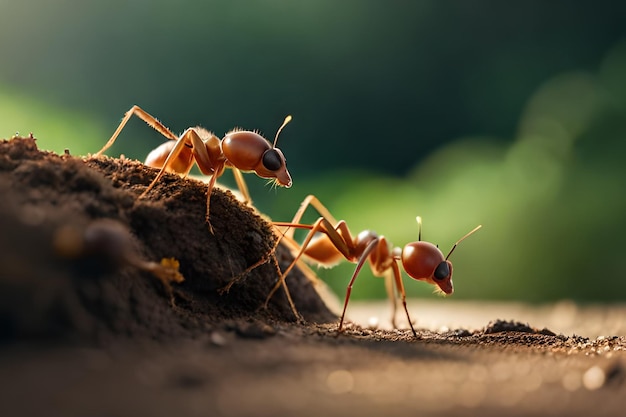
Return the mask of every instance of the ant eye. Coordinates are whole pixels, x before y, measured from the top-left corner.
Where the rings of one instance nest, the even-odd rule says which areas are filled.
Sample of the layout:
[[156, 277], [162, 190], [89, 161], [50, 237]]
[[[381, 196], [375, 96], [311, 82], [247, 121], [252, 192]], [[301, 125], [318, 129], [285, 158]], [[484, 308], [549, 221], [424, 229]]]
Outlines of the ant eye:
[[263, 166], [267, 169], [271, 171], [276, 171], [280, 169], [282, 165], [282, 161], [278, 152], [274, 149], [268, 149], [263, 155], [262, 160]]
[[446, 263], [445, 261], [440, 263], [437, 267], [434, 272], [434, 278], [437, 280], [442, 280], [446, 278], [450, 275], [450, 271], [447, 262]]

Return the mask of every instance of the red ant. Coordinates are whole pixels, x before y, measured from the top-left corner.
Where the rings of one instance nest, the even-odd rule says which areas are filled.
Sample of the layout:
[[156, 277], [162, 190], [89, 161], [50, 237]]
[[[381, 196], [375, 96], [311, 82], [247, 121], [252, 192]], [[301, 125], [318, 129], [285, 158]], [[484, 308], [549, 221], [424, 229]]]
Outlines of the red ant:
[[[418, 241], [409, 243], [402, 248], [396, 247], [391, 249], [386, 238], [368, 230], [364, 231], [353, 237], [345, 221], [337, 221], [315, 196], [309, 195], [304, 200], [291, 223], [273, 222], [274, 226], [290, 228], [283, 236], [291, 247], [298, 247], [293, 238], [294, 228], [310, 229], [294, 260], [284, 272], [268, 296], [269, 300], [299, 259], [304, 256], [325, 266], [331, 266], [337, 263], [343, 258], [357, 265], [347, 287], [343, 310], [337, 332], [342, 331], [346, 311], [354, 282], [365, 262], [369, 260], [373, 274], [378, 277], [385, 277], [387, 293], [393, 304], [392, 325], [396, 328], [396, 298], [399, 293], [410, 326], [414, 336], [418, 337], [407, 308], [405, 291], [401, 277], [399, 262], [411, 278], [429, 283], [448, 296], [453, 293], [452, 272], [452, 264], [448, 259], [459, 243], [483, 226], [479, 225], [456, 242], [445, 258], [437, 246], [429, 242], [421, 241], [421, 218], [417, 216], [418, 228]], [[311, 204], [321, 216], [311, 226], [299, 223], [306, 209]], [[317, 232], [322, 232], [321, 236], [313, 239]], [[393, 287], [394, 282], [396, 291], [394, 296]]]
[[292, 186], [292, 180], [286, 166], [286, 160], [281, 150], [276, 147], [278, 136], [285, 125], [291, 121], [291, 116], [287, 116], [278, 131], [272, 144], [257, 132], [235, 129], [227, 133], [221, 140], [212, 133], [201, 127], [189, 127], [178, 137], [154, 117], [135, 104], [125, 115], [120, 124], [104, 147], [94, 155], [99, 156], [113, 144], [126, 124], [134, 114], [169, 140], [150, 152], [146, 159], [145, 165], [161, 169], [157, 175], [139, 198], [143, 197], [150, 191], [166, 172], [173, 172], [186, 176], [195, 162], [203, 174], [212, 176], [208, 185], [206, 219], [209, 223], [209, 214], [210, 196], [215, 184], [217, 177], [221, 176], [226, 168], [232, 168], [239, 189], [243, 196], [245, 204], [252, 202], [241, 171], [254, 171], [259, 177], [274, 179], [274, 184], [288, 188]]

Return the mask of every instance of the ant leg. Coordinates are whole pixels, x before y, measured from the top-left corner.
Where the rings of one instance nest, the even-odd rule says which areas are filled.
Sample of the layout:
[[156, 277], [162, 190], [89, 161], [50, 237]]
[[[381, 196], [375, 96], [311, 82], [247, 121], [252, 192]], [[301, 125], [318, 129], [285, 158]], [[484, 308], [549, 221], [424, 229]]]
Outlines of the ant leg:
[[[277, 248], [280, 243], [280, 239], [277, 239], [276, 243], [272, 248], [265, 256], [255, 263], [247, 268], [241, 273], [235, 277], [224, 287], [218, 290], [219, 294], [222, 295], [229, 292], [230, 288], [253, 270], [266, 263], [271, 259], [272, 259], [279, 276], [281, 272], [275, 253]], [[288, 303], [297, 321], [304, 323], [305, 321], [296, 308], [285, 280], [280, 280], [286, 295]], [[264, 308], [267, 308], [268, 303], [271, 296], [266, 299], [264, 304]]]
[[213, 229], [210, 222], [210, 198], [217, 179], [222, 175], [225, 169], [226, 160], [221, 150], [220, 139], [203, 128], [197, 127], [195, 128], [190, 128], [181, 136], [186, 142], [191, 144], [194, 158], [201, 172], [205, 175], [211, 175], [207, 188], [206, 219], [210, 232], [213, 233]]
[[[280, 224], [292, 228], [290, 227], [311, 228], [305, 239], [300, 247], [298, 252], [291, 264], [282, 272], [278, 280], [274, 286], [269, 293], [266, 299], [265, 305], [267, 305], [269, 301], [280, 286], [282, 282], [284, 282], [286, 277], [300, 259], [304, 253], [308, 245], [314, 236], [317, 232], [322, 230], [321, 222], [325, 219], [319, 218], [312, 226], [287, 223], [288, 224]], [[291, 238], [287, 238], [292, 242]], [[286, 233], [282, 235], [285, 237]], [[279, 237], [279, 242], [281, 239]]]
[[232, 279], [227, 285], [217, 291], [221, 294], [228, 293], [231, 287], [242, 279], [253, 270], [262, 265], [266, 263], [271, 259], [274, 258], [279, 273], [280, 275], [280, 270], [275, 256], [275, 252], [281, 240], [277, 239], [276, 242], [269, 252], [265, 255], [259, 260], [247, 268], [242, 272]]
[[[270, 299], [289, 273], [304, 254], [311, 241], [317, 232], [324, 233], [328, 238], [336, 249], [348, 260], [352, 260], [355, 250], [354, 241], [346, 224], [344, 221], [338, 222], [335, 229], [324, 217], [320, 217], [312, 226], [299, 224], [277, 222], [273, 225], [290, 227], [310, 229], [298, 252], [294, 257], [292, 262], [282, 274], [279, 280], [270, 292], [267, 299]], [[288, 241], [294, 242], [293, 240], [285, 235]]]
[[111, 147], [126, 124], [133, 115], [137, 116], [145, 122], [151, 127], [169, 139], [176, 140], [179, 138], [154, 117], [135, 104], [130, 110], [126, 112], [118, 127], [105, 145], [93, 156], [97, 157], [104, 153], [107, 149]]
[[[412, 332], [415, 338], [418, 338], [417, 334], [413, 326], [408, 310], [406, 302], [406, 295], [401, 276], [400, 270], [395, 258], [392, 264], [393, 272], [395, 280], [396, 287], [401, 296], [401, 299], [406, 315], [408, 321]], [[394, 321], [395, 319], [395, 308], [394, 309]], [[393, 305], [395, 306], [395, 300]]]
[[393, 277], [389, 270], [384, 273], [384, 282], [387, 295], [391, 302], [392, 306], [392, 310], [391, 321], [393, 328], [397, 328], [396, 322], [397, 308], [397, 297], [394, 290], [394, 286]]
[[353, 285], [362, 267], [367, 260], [369, 255], [375, 248], [379, 244], [379, 240], [380, 239], [376, 238], [369, 243], [363, 252], [357, 264], [354, 272], [349, 282], [346, 290], [346, 294], [342, 313], [338, 327], [338, 333], [342, 331], [343, 324], [344, 320]]
[[[167, 170], [176, 160], [188, 143], [192, 143], [194, 146], [194, 156], [196, 149], [195, 145], [198, 140], [201, 144], [202, 141], [193, 129], [188, 129], [177, 141], [173, 148], [171, 150], [159, 172], [150, 184], [138, 198], [143, 198], [156, 184], [162, 177]], [[186, 167], [187, 173], [191, 167]], [[190, 161], [193, 165], [193, 160]]]
[[210, 233], [214, 234], [212, 226], [210, 222], [210, 202], [212, 191], [215, 186], [217, 177], [220, 176], [224, 169], [224, 165], [223, 165], [217, 169], [219, 169], [219, 171], [214, 172], [211, 178], [207, 187], [207, 194], [206, 209], [205, 220], [208, 225]]
[[[138, 198], [142, 198], [154, 187], [171, 165], [177, 162], [182, 162], [176, 160], [187, 145], [191, 145], [194, 158], [187, 162], [193, 165], [194, 159], [203, 173], [207, 175], [211, 175], [207, 191], [207, 200], [206, 221], [209, 226], [209, 230], [213, 233], [212, 227], [209, 221], [210, 205], [210, 197], [216, 181], [216, 178], [222, 174], [225, 168], [225, 159], [220, 157], [219, 144], [219, 140], [213, 135], [203, 129], [193, 128], [189, 128], [178, 138], [176, 143], [165, 160], [161, 169], [150, 184]], [[180, 171], [188, 172], [192, 167], [188, 166]], [[204, 141], [200, 134], [206, 137]]]
[[[296, 319], [300, 323], [305, 323], [304, 317], [300, 314], [296, 308], [285, 280], [281, 280], [282, 282], [282, 286], [285, 292], [286, 297], [289, 305]], [[280, 266], [279, 266], [277, 258], [276, 258], [275, 253], [272, 258], [274, 262], [273, 262], [279, 274], [281, 274]], [[267, 308], [269, 298], [267, 298], [263, 308]]]
[[[289, 238], [284, 235], [285, 232], [281, 230], [276, 226], [274, 225], [276, 230], [278, 234], [277, 238], [280, 239], [280, 243], [284, 244], [292, 253], [297, 253], [300, 249], [300, 245], [294, 240]], [[297, 262], [299, 268], [304, 274], [311, 283], [316, 284], [319, 282], [319, 279], [314, 271], [300, 258]]]
[[245, 181], [242, 173], [238, 168], [232, 167], [233, 174], [235, 178], [238, 188], [244, 200], [243, 203], [251, 206], [252, 201]]
[[[301, 218], [309, 205], [313, 206], [320, 215], [322, 217], [326, 218], [328, 222], [333, 225], [337, 224], [337, 221], [327, 208], [320, 202], [318, 198], [313, 195], [308, 195], [302, 202], [291, 223], [297, 224], [300, 223]], [[285, 234], [289, 237], [293, 238], [295, 230], [290, 230]]]

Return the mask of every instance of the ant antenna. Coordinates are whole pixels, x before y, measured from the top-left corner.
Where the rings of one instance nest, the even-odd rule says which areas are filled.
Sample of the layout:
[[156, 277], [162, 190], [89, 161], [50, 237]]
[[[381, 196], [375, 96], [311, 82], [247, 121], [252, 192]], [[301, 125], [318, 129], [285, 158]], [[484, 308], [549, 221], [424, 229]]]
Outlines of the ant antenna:
[[421, 241], [422, 225], [422, 220], [420, 216], [418, 216], [417, 215], [416, 220], [418, 224], [418, 241]]
[[288, 115], [278, 130], [276, 134], [275, 139], [273, 145], [274, 149], [276, 146], [277, 140], [280, 133], [285, 126], [292, 120], [292, 116], [290, 115]]
[[476, 227], [460, 239], [455, 243], [446, 257], [445, 260], [449, 260], [448, 259], [459, 243], [471, 235], [482, 227], [482, 225], [479, 225]]

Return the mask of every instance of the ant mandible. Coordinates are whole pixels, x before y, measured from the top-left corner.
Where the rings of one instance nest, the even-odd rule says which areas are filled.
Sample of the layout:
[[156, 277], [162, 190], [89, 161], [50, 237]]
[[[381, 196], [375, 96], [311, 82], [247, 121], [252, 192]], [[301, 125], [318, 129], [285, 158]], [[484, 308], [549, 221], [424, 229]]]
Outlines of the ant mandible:
[[202, 174], [211, 176], [207, 191], [206, 220], [209, 226], [210, 196], [216, 182], [217, 177], [221, 176], [226, 168], [232, 169], [238, 187], [244, 199], [244, 203], [250, 203], [251, 199], [241, 171], [254, 171], [259, 177], [273, 179], [275, 184], [289, 188], [293, 183], [286, 166], [286, 161], [282, 152], [276, 145], [279, 133], [291, 120], [291, 116], [287, 116], [277, 132], [273, 144], [256, 132], [237, 129], [230, 131], [221, 140], [212, 133], [201, 127], [189, 127], [178, 137], [154, 117], [135, 104], [125, 115], [120, 124], [104, 147], [94, 155], [98, 157], [113, 144], [126, 124], [133, 115], [137, 116], [158, 132], [170, 140], [150, 152], [144, 164], [161, 170], [139, 198], [143, 197], [150, 191], [166, 172], [173, 172], [186, 176], [196, 162]]
[[[418, 241], [406, 244], [403, 248], [395, 247], [391, 249], [386, 238], [366, 229], [354, 238], [344, 220], [336, 221], [327, 208], [312, 194], [305, 198], [291, 223], [273, 222], [274, 226], [290, 228], [282, 236], [292, 248], [298, 246], [293, 239], [294, 228], [303, 228], [309, 231], [293, 261], [285, 270], [267, 298], [269, 300], [301, 257], [306, 257], [324, 266], [333, 266], [343, 258], [357, 265], [347, 287], [342, 313], [338, 327], [338, 332], [342, 331], [345, 315], [353, 285], [364, 263], [369, 260], [372, 271], [375, 276], [385, 278], [387, 293], [393, 304], [392, 325], [397, 328], [395, 320], [397, 305], [397, 295], [399, 294], [413, 335], [417, 337], [406, 303], [406, 295], [399, 266], [400, 262], [403, 268], [411, 278], [429, 283], [448, 296], [453, 293], [452, 273], [453, 269], [452, 264], [448, 259], [458, 244], [482, 227], [480, 224], [456, 242], [445, 257], [438, 247], [432, 243], [421, 240], [421, 218], [417, 216], [418, 228]], [[313, 206], [321, 216], [311, 226], [299, 223], [308, 205]], [[323, 233], [319, 237], [313, 239], [317, 232]], [[395, 283], [395, 294], [392, 288]]]

